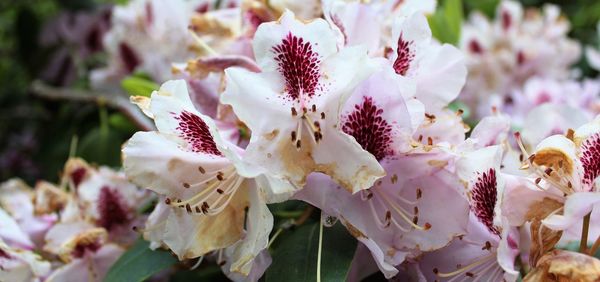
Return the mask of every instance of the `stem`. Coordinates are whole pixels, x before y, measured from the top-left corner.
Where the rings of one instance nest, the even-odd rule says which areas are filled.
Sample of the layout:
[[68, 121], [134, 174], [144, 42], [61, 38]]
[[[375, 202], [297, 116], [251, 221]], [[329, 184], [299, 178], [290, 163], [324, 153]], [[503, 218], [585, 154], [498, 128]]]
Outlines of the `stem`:
[[301, 216], [296, 220], [295, 219], [294, 225], [298, 226], [303, 224], [310, 216], [314, 210], [314, 207], [312, 206], [308, 206], [303, 212]]
[[269, 249], [277, 237], [282, 233], [283, 229], [284, 228], [279, 228], [271, 238], [269, 242], [268, 241], [267, 249]]
[[588, 238], [589, 226], [590, 222], [591, 212], [584, 217], [583, 222], [581, 238], [579, 252], [582, 253], [586, 253], [587, 247]]
[[323, 231], [323, 217], [321, 216], [319, 227], [319, 240], [318, 247], [317, 274], [317, 282], [321, 282], [321, 263], [322, 251]]
[[591, 248], [591, 249], [588, 250], [588, 254], [591, 256], [595, 256], [594, 255], [600, 246], [600, 236], [598, 236], [598, 237]]

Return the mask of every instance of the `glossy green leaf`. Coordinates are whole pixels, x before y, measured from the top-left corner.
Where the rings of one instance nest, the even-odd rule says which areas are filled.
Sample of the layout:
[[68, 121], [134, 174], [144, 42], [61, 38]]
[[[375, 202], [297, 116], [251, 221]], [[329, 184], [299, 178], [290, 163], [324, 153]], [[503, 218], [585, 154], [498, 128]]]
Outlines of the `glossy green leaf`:
[[126, 92], [132, 96], [143, 96], [150, 97], [152, 91], [159, 89], [160, 86], [154, 82], [144, 78], [136, 76], [130, 76], [125, 78], [121, 82], [121, 86]]
[[[265, 281], [288, 281], [292, 282], [297, 281], [315, 281], [317, 273], [317, 261], [319, 234], [319, 222], [315, 222], [301, 226], [297, 229], [285, 231], [276, 242], [271, 253], [274, 261], [265, 274]], [[322, 254], [321, 263], [321, 281], [345, 281], [352, 261], [357, 244], [357, 242], [346, 230], [342, 224], [338, 223], [332, 227], [324, 227], [323, 234]]]
[[149, 247], [149, 242], [139, 238], [133, 246], [122, 255], [109, 270], [103, 282], [128, 282], [143, 281], [155, 274], [174, 265], [177, 261], [177, 259], [169, 253], [162, 250], [152, 251]]

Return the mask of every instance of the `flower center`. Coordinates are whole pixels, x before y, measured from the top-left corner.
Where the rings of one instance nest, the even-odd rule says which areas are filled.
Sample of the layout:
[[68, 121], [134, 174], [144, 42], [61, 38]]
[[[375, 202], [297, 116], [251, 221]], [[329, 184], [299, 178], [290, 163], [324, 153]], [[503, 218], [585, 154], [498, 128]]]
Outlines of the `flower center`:
[[401, 33], [398, 40], [397, 53], [397, 57], [393, 65], [395, 72], [400, 75], [405, 75], [410, 67], [410, 64], [414, 58], [414, 53], [411, 49], [412, 41], [405, 41], [403, 38], [403, 34]]
[[393, 154], [393, 150], [389, 147], [392, 141], [392, 126], [386, 120], [382, 118], [383, 109], [374, 104], [372, 97], [363, 97], [363, 103], [354, 105], [354, 111], [345, 117], [342, 126], [342, 130], [347, 134], [353, 136], [362, 148], [374, 155], [378, 161], [385, 157]]
[[95, 241], [84, 241], [78, 242], [76, 246], [74, 248], [71, 254], [74, 258], [82, 258], [87, 252], [93, 253], [100, 249], [101, 245], [97, 240], [93, 240]]
[[[422, 230], [428, 230], [432, 227], [430, 223], [425, 223], [423, 226], [419, 225], [419, 210], [417, 206], [419, 200], [422, 196], [422, 190], [417, 187], [416, 194], [416, 198], [412, 201], [401, 196], [397, 193], [389, 193], [382, 186], [377, 186], [367, 190], [361, 191], [361, 199], [369, 204], [372, 215], [376, 222], [379, 229], [383, 230], [393, 225], [403, 232], [409, 232], [413, 229]], [[394, 183], [397, 177], [391, 177], [392, 183]], [[381, 183], [376, 184], [380, 185]]]
[[128, 209], [123, 200], [122, 196], [116, 189], [112, 189], [107, 186], [101, 188], [98, 201], [98, 207], [97, 207], [100, 217], [97, 223], [100, 226], [104, 227], [108, 231], [110, 231], [116, 227], [125, 224], [129, 222], [130, 220]]
[[[453, 281], [456, 279], [458, 279], [460, 274], [464, 274], [466, 279], [472, 279], [476, 277], [480, 278], [486, 276], [487, 281], [500, 281], [504, 272], [501, 267], [497, 264], [496, 259], [496, 253], [495, 251], [490, 254], [477, 259], [471, 263], [465, 266], [458, 264], [456, 270], [449, 272], [441, 272], [438, 268], [434, 268], [433, 271], [435, 275], [441, 278], [445, 278], [454, 277], [454, 278], [447, 281]], [[488, 241], [483, 248], [491, 249], [491, 245]], [[458, 280], [463, 282], [464, 280]]]
[[585, 139], [581, 147], [582, 154], [581, 161], [584, 170], [583, 181], [582, 179], [583, 184], [592, 187], [596, 179], [600, 174], [600, 133], [596, 133]]
[[217, 148], [216, 144], [207, 124], [198, 116], [184, 110], [182, 113], [175, 117], [179, 122], [177, 129], [180, 133], [180, 137], [187, 141], [193, 152], [210, 154], [216, 156], [223, 156], [221, 152]]
[[85, 178], [87, 172], [86, 168], [82, 167], [80, 167], [75, 169], [71, 172], [70, 177], [72, 181], [74, 188], [77, 188]]
[[238, 189], [241, 185], [244, 179], [243, 177], [239, 176], [232, 165], [222, 170], [207, 171], [202, 167], [198, 167], [198, 173], [206, 176], [205, 179], [197, 183], [182, 183], [183, 188], [188, 189], [196, 189], [202, 187], [196, 193], [186, 199], [176, 199], [166, 198], [165, 203], [173, 207], [183, 208], [189, 213], [197, 212], [197, 214], [214, 215], [219, 213], [226, 208]]
[[139, 58], [134, 51], [127, 43], [123, 42], [122, 41], [119, 45], [119, 54], [125, 66], [126, 70], [130, 73], [134, 71], [137, 66], [141, 64], [141, 62]]
[[493, 225], [494, 209], [497, 199], [497, 190], [496, 173], [495, 169], [491, 168], [486, 172], [480, 174], [476, 182], [472, 191], [472, 209], [477, 217], [488, 229], [492, 233], [499, 235], [500, 233], [498, 229]]
[[294, 100], [299, 100], [305, 98], [310, 98], [314, 96], [319, 84], [320, 72], [319, 65], [321, 61], [318, 54], [313, 51], [311, 43], [288, 32], [288, 34], [279, 45], [273, 46], [272, 51], [276, 54], [274, 59], [278, 64], [278, 70], [283, 75], [288, 96]]

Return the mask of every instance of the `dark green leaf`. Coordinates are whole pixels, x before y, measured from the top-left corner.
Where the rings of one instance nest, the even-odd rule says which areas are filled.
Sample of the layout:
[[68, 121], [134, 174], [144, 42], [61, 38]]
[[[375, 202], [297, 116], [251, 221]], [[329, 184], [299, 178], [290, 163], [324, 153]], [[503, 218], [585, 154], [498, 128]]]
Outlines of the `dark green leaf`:
[[148, 278], [157, 273], [174, 265], [177, 261], [177, 259], [167, 252], [162, 250], [152, 251], [149, 247], [149, 243], [140, 238], [132, 247], [121, 256], [109, 270], [103, 282], [128, 282], [143, 281]]
[[94, 128], [81, 139], [79, 147], [79, 156], [80, 156], [88, 161], [104, 165], [113, 166], [119, 166], [120, 162], [120, 153], [122, 142], [121, 138], [115, 131], [109, 130], [103, 130], [100, 128]]
[[[317, 271], [317, 261], [319, 234], [319, 222], [306, 224], [295, 230], [286, 231], [277, 240], [278, 244], [274, 246], [274, 250], [272, 252], [273, 262], [265, 274], [265, 281], [312, 281], [316, 280]], [[358, 242], [350, 235], [340, 223], [330, 227], [324, 227], [323, 234], [322, 254], [321, 263], [321, 277], [322, 281], [345, 281], [348, 274], [349, 268]]]

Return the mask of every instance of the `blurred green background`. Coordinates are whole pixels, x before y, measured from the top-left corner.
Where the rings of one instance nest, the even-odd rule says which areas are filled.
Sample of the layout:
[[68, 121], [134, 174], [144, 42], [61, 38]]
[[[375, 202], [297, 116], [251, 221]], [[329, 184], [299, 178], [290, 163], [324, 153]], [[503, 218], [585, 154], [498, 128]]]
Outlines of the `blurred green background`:
[[[119, 112], [97, 103], [51, 100], [38, 97], [31, 89], [32, 81], [43, 77], [57, 52], [75, 53], [78, 47], [71, 43], [58, 43], [48, 46], [42, 46], [39, 39], [43, 34], [48, 23], [62, 13], [90, 13], [125, 1], [61, 0], [18, 0], [20, 1], [0, 1], [0, 180], [18, 176], [33, 184], [38, 179], [56, 180], [69, 154], [81, 156], [94, 163], [118, 167], [120, 162], [120, 146], [138, 129]], [[525, 6], [542, 6], [545, 2], [559, 5], [572, 24], [571, 36], [586, 45], [598, 45], [596, 25], [600, 17], [600, 1], [584, 0], [566, 0], [556, 1], [522, 0]], [[88, 70], [99, 65], [105, 57], [100, 52], [80, 61], [59, 63], [55, 74], [60, 75], [71, 67], [72, 79], [67, 83], [59, 77], [46, 78], [46, 82], [52, 85], [88, 89]], [[480, 10], [492, 17], [498, 0], [467, 0], [461, 1], [443, 0], [439, 2], [440, 9], [450, 1], [462, 5], [462, 15], [466, 15], [473, 10]], [[585, 74], [595, 76], [583, 61], [577, 66], [582, 68]], [[462, 16], [455, 10], [455, 17]]]

